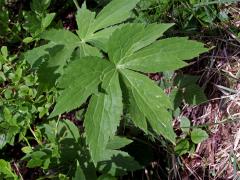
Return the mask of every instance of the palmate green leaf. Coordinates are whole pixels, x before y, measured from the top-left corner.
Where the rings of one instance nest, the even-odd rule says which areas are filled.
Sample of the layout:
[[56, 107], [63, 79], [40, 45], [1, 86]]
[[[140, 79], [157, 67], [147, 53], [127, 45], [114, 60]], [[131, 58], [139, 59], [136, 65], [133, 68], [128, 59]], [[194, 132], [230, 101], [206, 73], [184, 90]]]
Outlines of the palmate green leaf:
[[79, 45], [80, 55], [79, 57], [94, 56], [101, 57], [103, 56], [101, 52], [95, 47], [91, 46], [87, 44], [86, 44], [83, 43]]
[[[76, 17], [78, 28], [77, 33], [80, 39], [86, 42], [92, 42], [96, 41], [101, 44], [101, 45], [106, 43], [109, 37], [113, 31], [116, 27], [109, 27], [118, 24], [124, 21], [128, 18], [130, 17], [130, 12], [136, 5], [139, 1], [140, 0], [130, 0], [132, 1], [124, 0], [113, 0], [96, 16], [96, 13], [91, 11], [86, 8], [86, 4], [84, 3], [81, 8], [77, 13]], [[102, 48], [101, 46], [98, 48]], [[105, 50], [105, 48], [102, 49]]]
[[57, 115], [74, 109], [78, 107], [83, 103], [84, 103], [89, 96], [95, 92], [97, 92], [98, 86], [101, 81], [100, 80], [102, 74], [106, 68], [108, 68], [109, 64], [108, 62], [96, 57], [86, 57], [79, 60], [73, 61], [67, 68], [64, 75], [61, 78], [58, 86], [61, 88], [65, 88], [61, 93], [61, 95], [56, 99], [57, 103], [55, 107], [53, 112], [51, 113], [50, 117], [53, 117]]
[[[64, 67], [70, 59], [75, 49], [79, 47], [80, 53], [79, 52], [80, 57], [91, 56], [95, 56], [102, 57], [102, 52], [101, 54], [100, 49], [106, 52], [108, 39], [114, 30], [120, 26], [116, 25], [124, 21], [130, 16], [130, 12], [140, 0], [133, 0], [129, 1], [125, 0], [112, 0], [96, 17], [95, 12], [90, 11], [86, 8], [86, 4], [84, 3], [81, 9], [77, 11], [76, 19], [78, 26], [77, 32], [78, 36], [70, 31], [62, 29], [53, 29], [43, 32], [40, 36], [40, 38], [50, 41], [50, 44], [59, 45], [64, 45], [63, 49], [55, 54], [51, 53], [47, 63], [41, 66], [39, 72], [39, 80], [41, 88], [46, 89], [50, 89], [55, 83], [59, 75], [63, 74], [62, 73], [62, 67]], [[31, 51], [26, 54], [26, 58], [31, 64], [38, 66], [43, 63], [45, 59], [41, 59], [48, 54], [46, 49], [49, 49], [49, 45], [45, 45]], [[46, 69], [48, 71], [47, 75], [55, 78], [49, 78], [44, 78]], [[34, 53], [38, 52], [37, 58], [32, 58]], [[47, 18], [45, 24], [49, 24]], [[51, 20], [51, 17], [48, 18]], [[113, 25], [117, 26], [112, 27]]]
[[[165, 95], [163, 91], [150, 80], [145, 76], [135, 72], [128, 70], [121, 70], [122, 76], [123, 74], [124, 81], [127, 85], [129, 89], [132, 93], [137, 106], [147, 119], [152, 128], [156, 133], [160, 133], [166, 138], [173, 142], [175, 142], [175, 133], [173, 132], [172, 125], [171, 117], [170, 113], [165, 109], [168, 108], [172, 108], [171, 102], [170, 102], [169, 98]], [[134, 118], [133, 121], [135, 121]]]
[[107, 52], [107, 48], [109, 35], [111, 35], [114, 31], [122, 26], [123, 25], [117, 25], [119, 26], [115, 25], [117, 26], [111, 26], [113, 27], [106, 28], [98, 32], [94, 33], [94, 36], [89, 37], [87, 41], [89, 43], [92, 45], [101, 49], [105, 52]]
[[[89, 147], [90, 154], [95, 165], [99, 165], [99, 162], [105, 163], [103, 167], [107, 167], [106, 161], [113, 162], [111, 156], [116, 156], [117, 152], [107, 149], [109, 142], [114, 137], [123, 112], [122, 96], [123, 86], [128, 92], [129, 103], [128, 107], [133, 123], [147, 133], [150, 128], [156, 133], [162, 135], [175, 144], [175, 134], [172, 127], [172, 117], [169, 110], [174, 108], [168, 96], [152, 81], [148, 77], [132, 70], [147, 72], [165, 71], [172, 68], [177, 68], [187, 65], [184, 61], [194, 57], [206, 50], [201, 43], [197, 43], [194, 41], [190, 41], [185, 38], [172, 38], [155, 42], [172, 24], [153, 24], [149, 25], [133, 24], [128, 24], [120, 27], [113, 32], [107, 46], [102, 45], [108, 52], [109, 61], [95, 57], [81, 57], [76, 59], [68, 65], [64, 74], [59, 81], [59, 88], [63, 89], [52, 114], [51, 117], [74, 109], [80, 106], [91, 95], [84, 121], [86, 140]], [[87, 34], [92, 31], [85, 30], [85, 32], [78, 32], [83, 34]], [[120, 88], [119, 75], [122, 83]], [[106, 151], [108, 156], [106, 157]]]
[[93, 27], [94, 31], [92, 32], [94, 32], [97, 30], [105, 28], [109, 26], [117, 24], [124, 21], [128, 18], [130, 17], [130, 12], [136, 5], [140, 0], [130, 0], [132, 1], [126, 0], [114, 0], [111, 2], [106, 6], [101, 11], [97, 16]]
[[128, 68], [134, 70], [144, 72], [158, 72], [174, 70], [181, 68], [187, 65], [183, 60], [189, 60], [195, 57], [204, 52], [206, 52], [207, 48], [204, 48], [203, 44], [198, 42], [189, 40], [185, 37], [181, 38], [175, 37], [176, 38], [171, 38], [160, 40], [128, 57], [121, 61], [119, 66], [123, 66], [124, 68]]
[[38, 74], [39, 88], [42, 90], [48, 89], [52, 88], [55, 84], [57, 79], [59, 78], [63, 71], [63, 67], [65, 66], [70, 59], [75, 48], [79, 46], [80, 42], [80, 39], [74, 34], [69, 31], [65, 30], [57, 30], [53, 29], [46, 32], [41, 35], [41, 38], [51, 41], [51, 42], [47, 44], [34, 49], [25, 53], [25, 58], [31, 65], [35, 67], [39, 66], [38, 70]]
[[49, 56], [48, 61], [47, 61], [41, 65], [37, 73], [38, 74], [39, 88], [40, 89], [42, 90], [49, 89], [55, 86], [56, 80], [60, 77], [63, 72], [63, 68], [66, 63], [70, 58], [74, 49], [75, 48], [71, 46], [57, 45], [52, 48], [48, 50]]
[[41, 38], [52, 42], [56, 44], [65, 45], [70, 46], [68, 45], [74, 46], [75, 43], [75, 47], [80, 41], [80, 39], [75, 34], [70, 31], [62, 29], [51, 29], [41, 34]]
[[[35, 67], [39, 66], [39, 65], [44, 61], [40, 58], [47, 55], [49, 55], [49, 51], [53, 53], [49, 56], [56, 56], [54, 57], [49, 57], [52, 59], [48, 59], [50, 67], [52, 63], [53, 64], [57, 63], [56, 66], [60, 64], [60, 68], [64, 66], [70, 58], [72, 54], [73, 50], [81, 44], [80, 39], [76, 35], [69, 31], [65, 30], [60, 30], [52, 29], [43, 33], [42, 32], [41, 38], [49, 41], [51, 42], [47, 44], [33, 49], [28, 51], [24, 54], [26, 59], [30, 64], [31, 65]], [[58, 45], [64, 46], [55, 53], [52, 52], [52, 49], [55, 46], [60, 46]], [[61, 57], [56, 57], [59, 56]]]
[[108, 39], [112, 33], [118, 26], [112, 26], [118, 24], [124, 21], [128, 18], [130, 17], [130, 12], [136, 5], [139, 1], [140, 0], [130, 0], [132, 1], [124, 0], [113, 0], [105, 7], [101, 10], [97, 16], [95, 12], [92, 12], [86, 8], [86, 4], [84, 3], [81, 8], [82, 9], [78, 10], [76, 18], [78, 27], [77, 33], [80, 39], [84, 42], [86, 42], [92, 44], [97, 47], [105, 51], [106, 51], [107, 47], [106, 47], [108, 40]]
[[129, 70], [125, 69], [127, 70], [122, 70], [120, 71], [124, 78], [124, 82], [126, 82], [126, 85], [132, 89], [133, 89], [132, 94], [135, 95], [134, 93], [135, 91], [143, 96], [149, 97], [146, 99], [154, 102], [151, 103], [155, 106], [159, 106], [163, 108], [167, 108], [172, 109], [172, 105], [168, 97], [161, 88], [160, 88], [151, 80], [146, 76], [136, 72]]
[[145, 26], [147, 25], [141, 24], [128, 24], [126, 25], [120, 29], [116, 30], [109, 40], [109, 50], [108, 52], [110, 60], [116, 64], [120, 64], [120, 62], [124, 60], [124, 59], [140, 49], [152, 43], [157, 39], [162, 36], [165, 31], [170, 28], [173, 24], [152, 24]]
[[127, 86], [123, 83], [122, 82], [121, 86], [123, 94], [123, 100], [127, 110], [128, 110], [127, 112], [130, 116], [131, 119], [134, 119], [134, 121], [132, 121], [136, 127], [140, 128], [142, 130], [147, 134], [148, 134], [148, 127], [146, 118], [139, 108], [135, 101], [135, 100], [131, 91], [128, 90]]
[[128, 104], [129, 113], [133, 120], [133, 122], [135, 125], [136, 126], [142, 130], [146, 133], [148, 132], [147, 121], [145, 116], [143, 112], [140, 111], [142, 110], [140, 110], [138, 105], [135, 100], [132, 93], [130, 91], [129, 94], [132, 94], [128, 96], [129, 100], [129, 106]]
[[78, 10], [76, 17], [76, 19], [78, 27], [77, 33], [80, 39], [82, 40], [84, 39], [93, 33], [91, 29], [92, 24], [93, 24], [95, 19], [96, 13], [91, 11], [87, 9], [86, 4], [87, 3], [84, 3], [81, 8], [82, 9]]
[[111, 69], [104, 75], [102, 87], [106, 92], [99, 93], [93, 96], [90, 101], [88, 109], [86, 113], [84, 123], [86, 134], [86, 141], [89, 146], [90, 152], [92, 159], [95, 164], [101, 159], [110, 138], [114, 136], [115, 133], [120, 122], [121, 115], [123, 110], [122, 95], [117, 71], [115, 69]]
[[[69, 31], [65, 30], [59, 30], [53, 29], [43, 33], [41, 36], [42, 39], [48, 40], [52, 43], [56, 44], [56, 47], [53, 47], [53, 49], [49, 49], [49, 57], [48, 61], [42, 69], [42, 71], [46, 71], [46, 69], [48, 69], [49, 77], [57, 73], [62, 74], [62, 70], [63, 68], [67, 63], [70, 59], [73, 52], [75, 48], [81, 45], [80, 39], [73, 33]], [[42, 81], [42, 83], [46, 82], [46, 84], [50, 84], [49, 83], [48, 81]]]

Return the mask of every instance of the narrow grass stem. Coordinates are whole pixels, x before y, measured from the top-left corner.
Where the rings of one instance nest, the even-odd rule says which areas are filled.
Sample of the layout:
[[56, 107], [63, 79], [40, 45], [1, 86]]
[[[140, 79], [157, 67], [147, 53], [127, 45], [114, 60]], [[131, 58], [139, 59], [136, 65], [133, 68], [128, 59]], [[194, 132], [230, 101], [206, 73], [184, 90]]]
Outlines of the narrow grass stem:
[[80, 7], [77, 1], [78, 0], [73, 0], [74, 3], [78, 10], [80, 9]]
[[42, 145], [42, 143], [37, 137], [35, 133], [30, 126], [29, 124], [29, 128], [35, 139], [38, 143], [40, 145]]

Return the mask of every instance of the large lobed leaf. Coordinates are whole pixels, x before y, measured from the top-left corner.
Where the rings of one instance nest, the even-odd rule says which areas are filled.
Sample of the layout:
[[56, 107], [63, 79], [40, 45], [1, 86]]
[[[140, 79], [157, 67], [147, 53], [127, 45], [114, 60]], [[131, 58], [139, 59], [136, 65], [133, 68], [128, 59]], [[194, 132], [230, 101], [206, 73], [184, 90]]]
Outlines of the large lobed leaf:
[[47, 50], [49, 54], [48, 61], [45, 62], [39, 67], [38, 74], [39, 88], [42, 90], [49, 89], [52, 87], [54, 87], [57, 80], [61, 75], [63, 72], [63, 68], [64, 66], [71, 56], [74, 49], [74, 47], [70, 46], [57, 45], [51, 48], [52, 49]]
[[70, 31], [62, 29], [52, 29], [47, 31], [43, 33], [42, 32], [41, 38], [47, 40], [48, 40], [56, 44], [60, 44], [65, 45], [67, 46], [72, 45], [75, 43], [78, 43], [80, 40], [75, 34]]
[[109, 40], [109, 50], [108, 52], [110, 60], [116, 64], [120, 62], [125, 58], [131, 55], [135, 52], [146, 46], [147, 46], [152, 43], [157, 39], [162, 36], [165, 31], [173, 25], [174, 24], [152, 24], [145, 26], [147, 25], [141, 24], [128, 24], [121, 28], [122, 29], [117, 29], [113, 34]]
[[136, 24], [128, 24], [116, 30], [115, 30], [108, 42], [107, 50], [110, 62], [96, 57], [92, 57], [78, 58], [68, 65], [62, 77], [59, 82], [59, 87], [64, 89], [57, 100], [57, 103], [51, 117], [74, 109], [78, 107], [92, 94], [84, 122], [86, 137], [86, 141], [89, 146], [91, 156], [95, 165], [104, 159], [108, 143], [114, 136], [120, 121], [123, 109], [122, 98], [122, 87], [120, 87], [119, 76], [123, 79], [123, 86], [127, 87], [129, 98], [129, 110], [133, 123], [147, 133], [150, 127], [155, 133], [162, 135], [175, 144], [175, 134], [172, 127], [172, 118], [169, 109], [173, 109], [173, 105], [164, 91], [144, 75], [136, 71], [145, 72], [154, 72], [172, 70], [188, 65], [184, 61], [192, 58], [205, 51], [203, 44], [183, 38], [172, 38], [155, 41], [173, 24], [152, 24], [148, 25]]
[[[75, 49], [78, 48], [80, 49], [80, 57], [91, 56], [95, 56], [102, 57], [102, 52], [101, 54], [100, 49], [106, 52], [108, 39], [114, 30], [120, 26], [115, 25], [124, 21], [130, 16], [130, 12], [140, 0], [112, 0], [96, 17], [96, 13], [88, 10], [85, 3], [83, 5], [77, 13], [76, 18], [78, 28], [77, 32], [78, 36], [70, 31], [62, 29], [52, 29], [45, 32], [41, 34], [40, 38], [50, 41], [48, 45], [41, 46], [26, 53], [25, 56], [28, 62], [32, 65], [38, 66], [43, 63], [46, 59], [42, 59], [41, 57], [48, 55], [54, 46], [55, 45], [59, 46], [60, 45], [64, 46], [60, 51], [55, 53], [51, 53], [49, 58], [47, 58], [48, 62], [41, 66], [39, 72], [39, 80], [41, 88], [46, 89], [52, 88], [55, 84], [58, 78], [62, 73], [62, 69], [70, 60]], [[47, 69], [47, 77], [53, 77], [55, 78], [45, 78], [45, 72]], [[34, 57], [35, 53], [38, 56]]]
[[86, 4], [84, 3], [81, 8], [82, 9], [78, 10], [76, 17], [76, 19], [78, 27], [77, 33], [80, 39], [82, 40], [84, 39], [93, 33], [91, 29], [91, 27], [94, 22], [96, 13], [91, 11], [87, 9]]
[[142, 130], [146, 133], [148, 133], [148, 127], [146, 118], [144, 114], [140, 109], [139, 105], [136, 102], [133, 96], [133, 93], [129, 91], [128, 94], [129, 103], [128, 105], [129, 113], [136, 127], [140, 128]]
[[[168, 112], [166, 108], [173, 108], [169, 99], [159, 87], [158, 87], [150, 80], [145, 76], [135, 72], [128, 70], [121, 70], [124, 80], [127, 85], [133, 96], [133, 98], [136, 104], [133, 104], [133, 106], [137, 106], [138, 108], [144, 115], [142, 118], [146, 117], [151, 127], [156, 133], [160, 133], [166, 138], [173, 142], [175, 142], [175, 134], [173, 131], [172, 127], [171, 116], [169, 112]], [[135, 120], [134, 118], [133, 120], [137, 125], [139, 120], [139, 119]]]
[[102, 159], [102, 155], [106, 149], [109, 139], [114, 136], [115, 133], [120, 122], [121, 115], [123, 110], [122, 97], [118, 76], [118, 74], [115, 69], [111, 69], [104, 75], [102, 87], [106, 92], [101, 92], [95, 95], [91, 98], [84, 122], [86, 133], [86, 140], [88, 144], [90, 149], [90, 153], [92, 158], [95, 163]]
[[82, 41], [92, 43], [97, 47], [101, 49], [106, 51], [106, 47], [105, 46], [109, 37], [115, 29], [118, 26], [112, 27], [112, 26], [120, 23], [124, 21], [130, 17], [130, 12], [136, 5], [140, 0], [113, 0], [99, 12], [99, 13], [95, 18], [95, 13], [88, 10], [85, 3], [82, 6], [80, 10], [78, 10], [76, 18], [78, 27], [77, 33]]
[[208, 50], [203, 46], [203, 44], [198, 42], [189, 40], [185, 37], [181, 38], [175, 37], [176, 38], [171, 38], [160, 40], [145, 48], [125, 58], [120, 64], [122, 67], [134, 70], [148, 73], [151, 72], [151, 73], [158, 72], [174, 70], [181, 68], [187, 65], [183, 60], [189, 60]]
[[64, 88], [64, 89], [61, 93], [61, 95], [56, 99], [57, 103], [50, 117], [53, 117], [57, 115], [74, 109], [78, 107], [87, 100], [88, 97], [95, 92], [97, 92], [98, 86], [101, 82], [100, 79], [104, 70], [108, 67], [110, 63], [99, 58], [95, 57], [86, 57], [79, 60], [74, 61], [69, 65], [65, 72], [65, 73], [60, 80], [59, 85], [60, 88]]
[[103, 8], [103, 9], [97, 16], [95, 22], [95, 26], [93, 27], [94, 31], [105, 28], [109, 26], [114, 25], [126, 20], [126, 19], [130, 17], [130, 12], [136, 5], [140, 0], [130, 0], [132, 1], [126, 0], [113, 0], [113, 1]]

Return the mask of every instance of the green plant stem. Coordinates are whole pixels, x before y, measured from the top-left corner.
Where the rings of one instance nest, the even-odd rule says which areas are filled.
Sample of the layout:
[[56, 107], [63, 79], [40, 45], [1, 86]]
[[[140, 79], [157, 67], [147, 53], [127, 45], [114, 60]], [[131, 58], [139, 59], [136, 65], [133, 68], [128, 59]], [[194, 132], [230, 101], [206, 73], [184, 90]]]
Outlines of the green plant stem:
[[29, 147], [31, 147], [31, 146], [27, 138], [24, 136], [23, 138]]
[[35, 139], [38, 143], [40, 145], [42, 145], [42, 143], [37, 137], [35, 133], [30, 126], [29, 124], [29, 128]]
[[77, 1], [78, 0], [73, 0], [74, 3], [78, 10], [80, 9], [80, 7]]
[[61, 116], [58, 116], [58, 118], [55, 128], [55, 136], [57, 136], [58, 131], [58, 127], [59, 121]]

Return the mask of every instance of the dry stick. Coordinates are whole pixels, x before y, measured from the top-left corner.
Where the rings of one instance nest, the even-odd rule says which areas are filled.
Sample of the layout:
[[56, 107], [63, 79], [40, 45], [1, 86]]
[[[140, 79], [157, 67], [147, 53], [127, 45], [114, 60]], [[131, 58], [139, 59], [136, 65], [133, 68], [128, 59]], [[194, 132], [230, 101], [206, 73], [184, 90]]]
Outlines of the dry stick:
[[22, 175], [21, 174], [21, 173], [15, 161], [13, 164], [16, 169], [17, 172], [21, 179], [22, 180], [24, 180]]
[[214, 123], [206, 123], [202, 125], [197, 125], [186, 127], [181, 127], [184, 128], [196, 128], [200, 127], [201, 128], [214, 125], [225, 124], [234, 122], [239, 121], [240, 121], [240, 117], [238, 118], [233, 119], [231, 118], [227, 118], [222, 121]]

